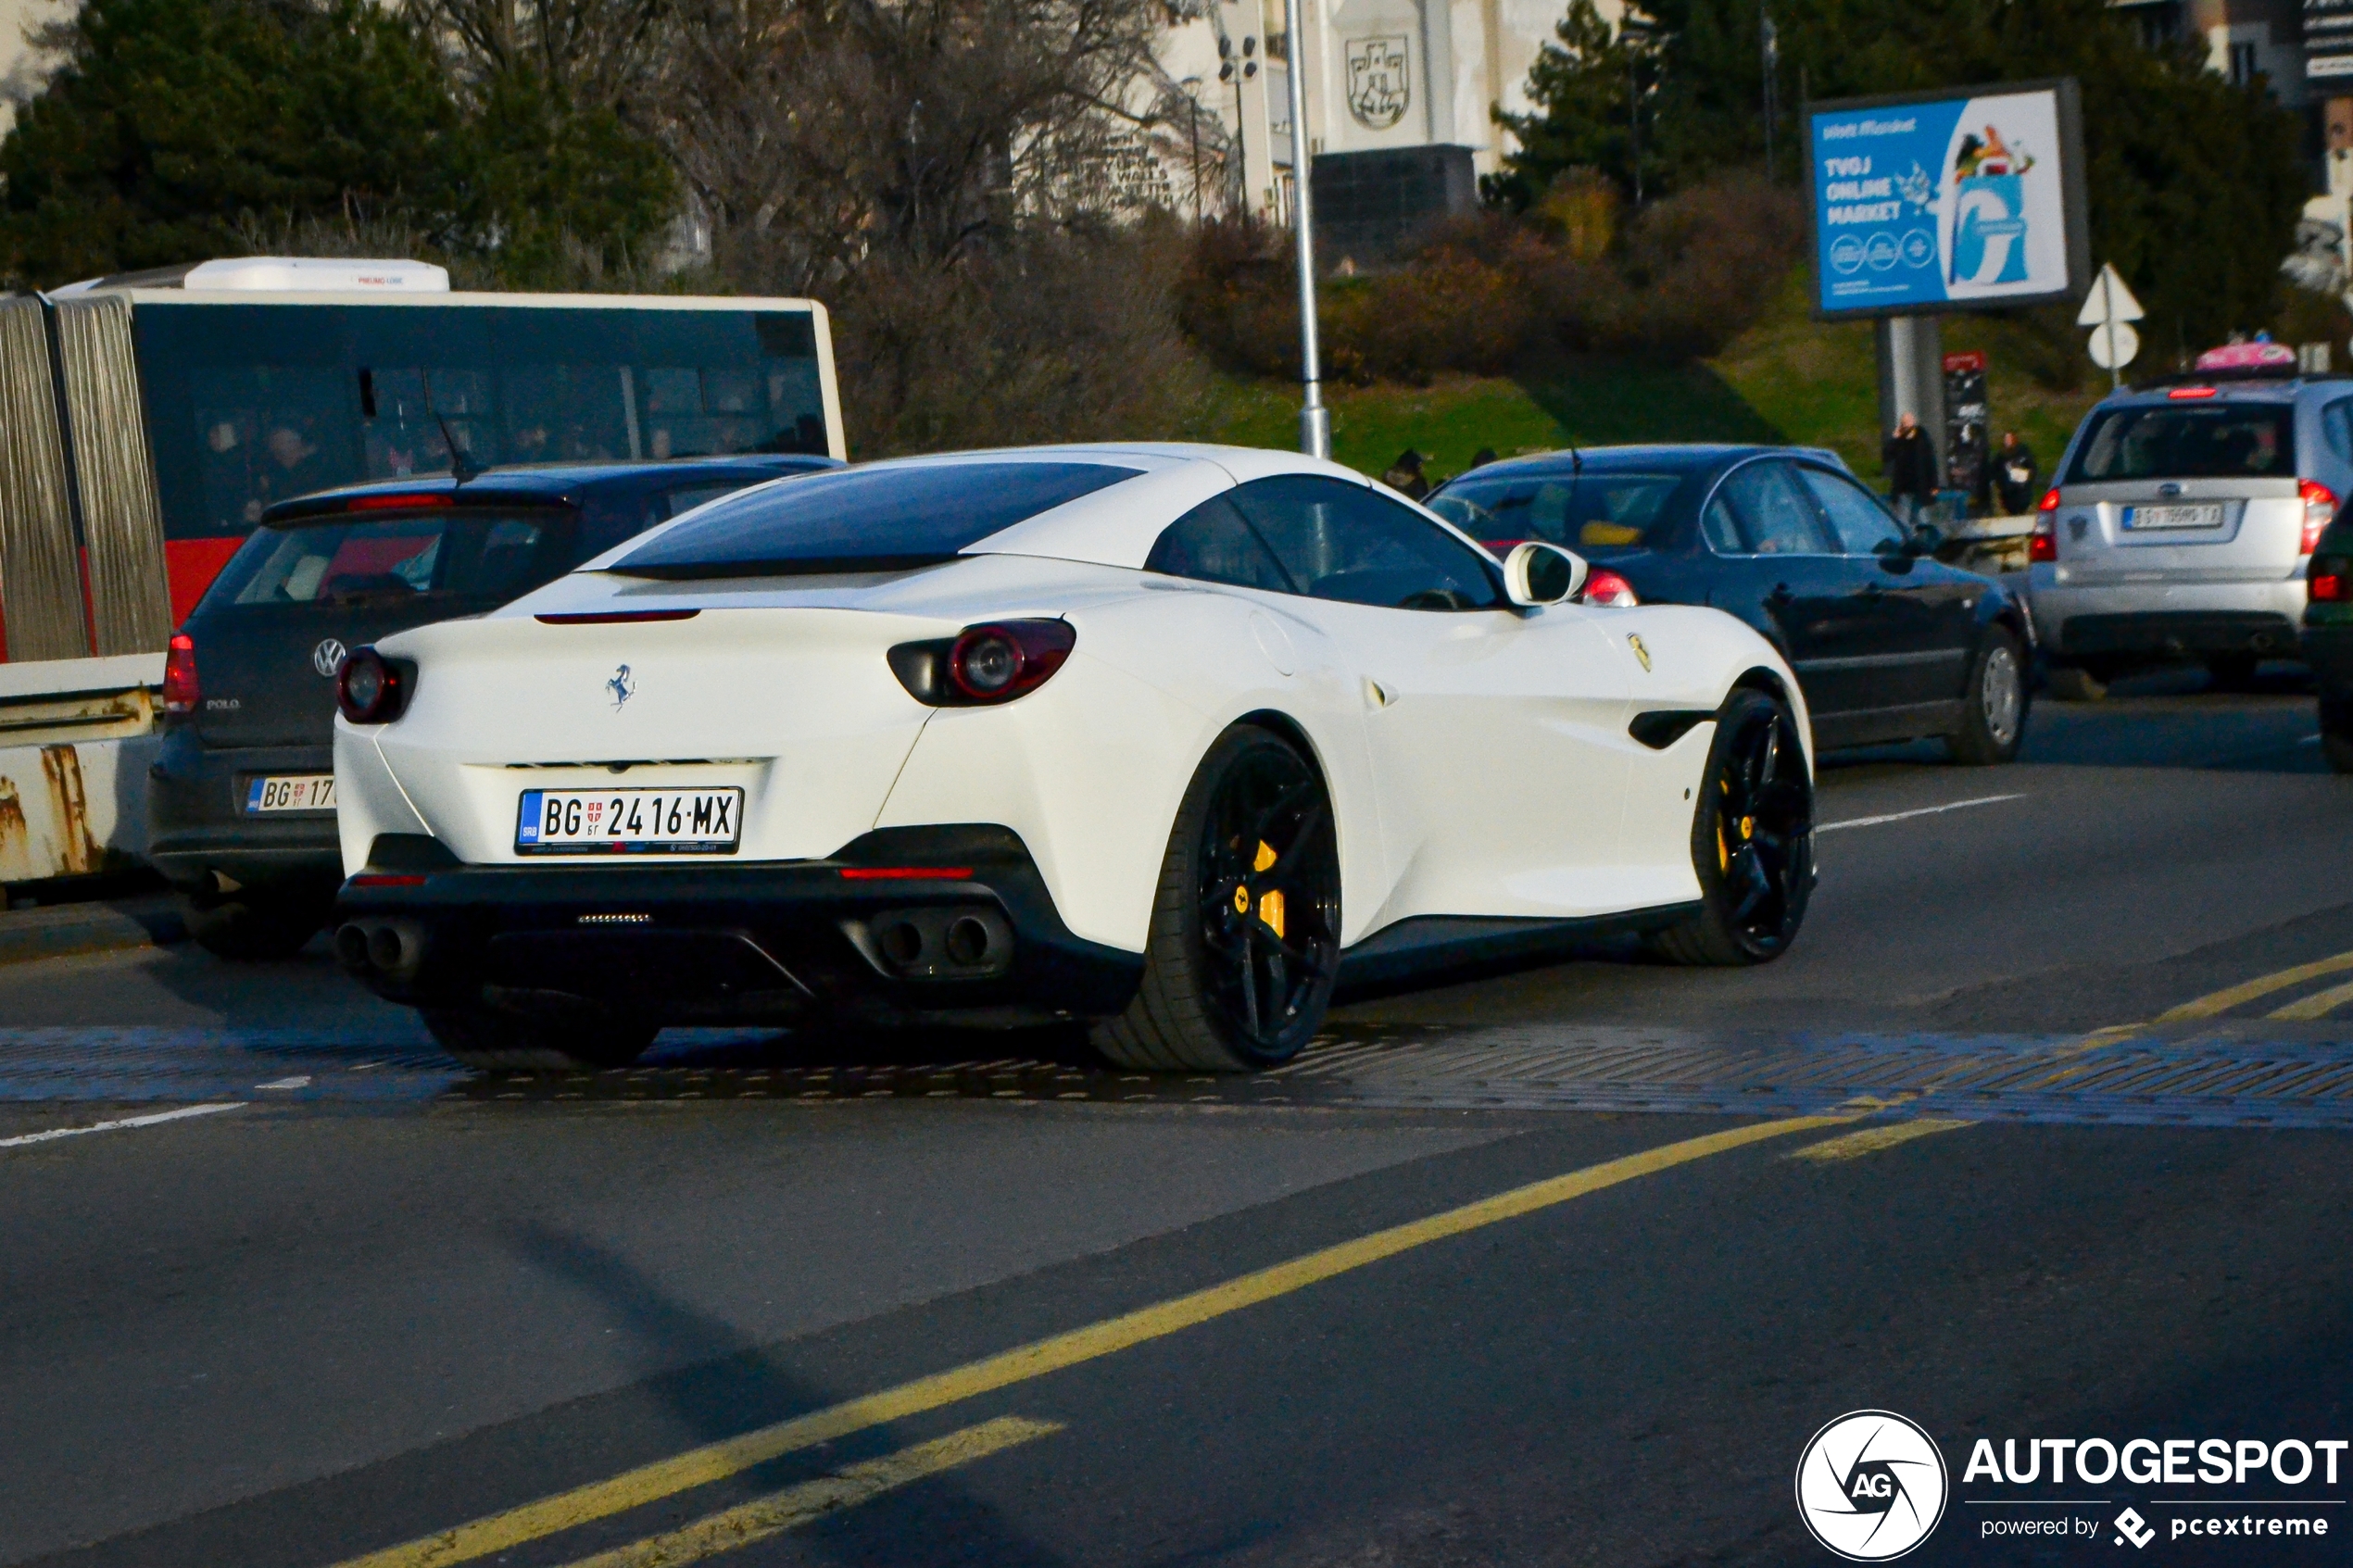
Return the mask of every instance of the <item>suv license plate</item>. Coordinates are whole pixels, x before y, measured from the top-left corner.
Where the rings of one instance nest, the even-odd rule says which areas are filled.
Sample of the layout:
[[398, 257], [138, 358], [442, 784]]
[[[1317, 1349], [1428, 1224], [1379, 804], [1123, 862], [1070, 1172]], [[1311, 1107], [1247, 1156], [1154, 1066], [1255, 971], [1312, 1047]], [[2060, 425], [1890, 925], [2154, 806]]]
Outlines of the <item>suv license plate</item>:
[[255, 777], [249, 780], [245, 809], [247, 814], [271, 814], [281, 812], [334, 810], [336, 804], [333, 774]]
[[2206, 529], [2221, 527], [2224, 508], [2219, 504], [2133, 506], [2123, 509], [2123, 527], [2129, 531]]
[[689, 854], [733, 853], [739, 840], [744, 792], [739, 786], [715, 789], [623, 788], [601, 790], [530, 790], [521, 796], [515, 847], [519, 854], [672, 853]]

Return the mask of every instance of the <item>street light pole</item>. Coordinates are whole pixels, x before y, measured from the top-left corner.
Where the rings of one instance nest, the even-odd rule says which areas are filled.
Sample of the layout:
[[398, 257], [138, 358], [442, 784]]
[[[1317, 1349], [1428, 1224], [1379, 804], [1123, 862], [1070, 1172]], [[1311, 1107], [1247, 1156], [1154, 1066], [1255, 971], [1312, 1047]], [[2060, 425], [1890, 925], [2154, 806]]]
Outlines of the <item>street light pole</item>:
[[1304, 454], [1327, 460], [1331, 452], [1329, 410], [1322, 404], [1311, 205], [1312, 176], [1304, 103], [1303, 36], [1301, 0], [1285, 0], [1286, 70], [1290, 125], [1294, 223], [1302, 359], [1302, 403], [1300, 414], [1300, 446]]

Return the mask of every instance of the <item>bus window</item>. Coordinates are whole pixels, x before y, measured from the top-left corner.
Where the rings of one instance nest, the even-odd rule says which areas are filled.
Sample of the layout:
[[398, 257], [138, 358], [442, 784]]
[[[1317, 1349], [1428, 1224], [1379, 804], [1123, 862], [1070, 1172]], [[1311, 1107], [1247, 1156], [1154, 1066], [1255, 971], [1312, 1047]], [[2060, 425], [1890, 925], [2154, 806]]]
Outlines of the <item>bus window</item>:
[[754, 451], [826, 452], [826, 424], [813, 328], [807, 314], [719, 307], [544, 307], [459, 303], [254, 305], [142, 299], [132, 322], [167, 540], [231, 539], [245, 533], [272, 502], [347, 483], [449, 470], [448, 433], [477, 465], [673, 458]]

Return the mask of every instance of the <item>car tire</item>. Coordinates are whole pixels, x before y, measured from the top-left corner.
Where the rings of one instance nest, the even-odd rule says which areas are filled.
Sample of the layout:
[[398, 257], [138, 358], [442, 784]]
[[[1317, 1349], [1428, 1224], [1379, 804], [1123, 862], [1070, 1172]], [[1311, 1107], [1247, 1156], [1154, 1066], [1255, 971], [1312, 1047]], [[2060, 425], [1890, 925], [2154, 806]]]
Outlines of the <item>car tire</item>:
[[2204, 662], [2214, 689], [2226, 692], [2247, 692], [2255, 687], [2260, 659], [2253, 653], [2209, 656]]
[[1736, 966], [1767, 962], [1786, 951], [1800, 927], [1815, 882], [1813, 784], [1793, 715], [1784, 703], [1754, 690], [1735, 690], [1718, 711], [1716, 729], [1693, 815], [1691, 848], [1703, 896], [1696, 912], [1649, 939], [1653, 950], [1674, 962], [1695, 966]]
[[422, 1022], [446, 1052], [470, 1070], [533, 1073], [610, 1070], [629, 1066], [647, 1049], [659, 1031], [656, 1024], [619, 1021], [585, 1024], [520, 1017], [480, 1007], [422, 1010]]
[[285, 960], [299, 952], [327, 921], [332, 911], [332, 894], [322, 897], [291, 894], [248, 893], [245, 897], [221, 900], [188, 901], [183, 918], [190, 938], [214, 957], [235, 962], [258, 962]]
[[2051, 696], [2058, 700], [2071, 702], [2093, 702], [2104, 699], [2108, 694], [2108, 683], [2104, 676], [2079, 665], [2052, 663], [2046, 671], [2045, 684]]
[[2353, 774], [2353, 703], [2323, 698], [2319, 706], [2319, 727], [2322, 750], [2332, 770], [2339, 773]]
[[1960, 728], [1947, 738], [1954, 760], [1969, 767], [2011, 763], [2020, 752], [2030, 707], [2023, 646], [2007, 628], [1996, 626], [1990, 629], [1970, 662]]
[[1299, 1054], [1323, 1022], [1340, 965], [1340, 893], [1337, 844], [1327, 789], [1314, 764], [1288, 741], [1261, 727], [1239, 724], [1218, 739], [1199, 766], [1179, 806], [1156, 889], [1140, 986], [1126, 1010], [1092, 1030], [1094, 1047], [1115, 1066], [1140, 1071], [1241, 1072], [1275, 1066]]

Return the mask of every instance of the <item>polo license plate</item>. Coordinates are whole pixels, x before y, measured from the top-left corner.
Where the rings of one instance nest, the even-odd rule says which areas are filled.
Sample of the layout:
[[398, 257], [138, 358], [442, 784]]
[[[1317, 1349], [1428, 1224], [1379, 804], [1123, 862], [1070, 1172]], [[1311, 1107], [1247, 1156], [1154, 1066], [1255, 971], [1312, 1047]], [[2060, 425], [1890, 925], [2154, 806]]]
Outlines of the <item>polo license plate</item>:
[[744, 792], [739, 786], [711, 789], [671, 788], [620, 788], [601, 790], [529, 790], [521, 797], [515, 845], [518, 854], [683, 853], [686, 854], [733, 853], [739, 841]]
[[2219, 503], [2152, 506], [2133, 506], [2124, 508], [2123, 526], [2128, 532], [2221, 528], [2223, 521], [2223, 508]]
[[255, 777], [249, 780], [244, 810], [248, 814], [333, 810], [336, 804], [333, 774]]

